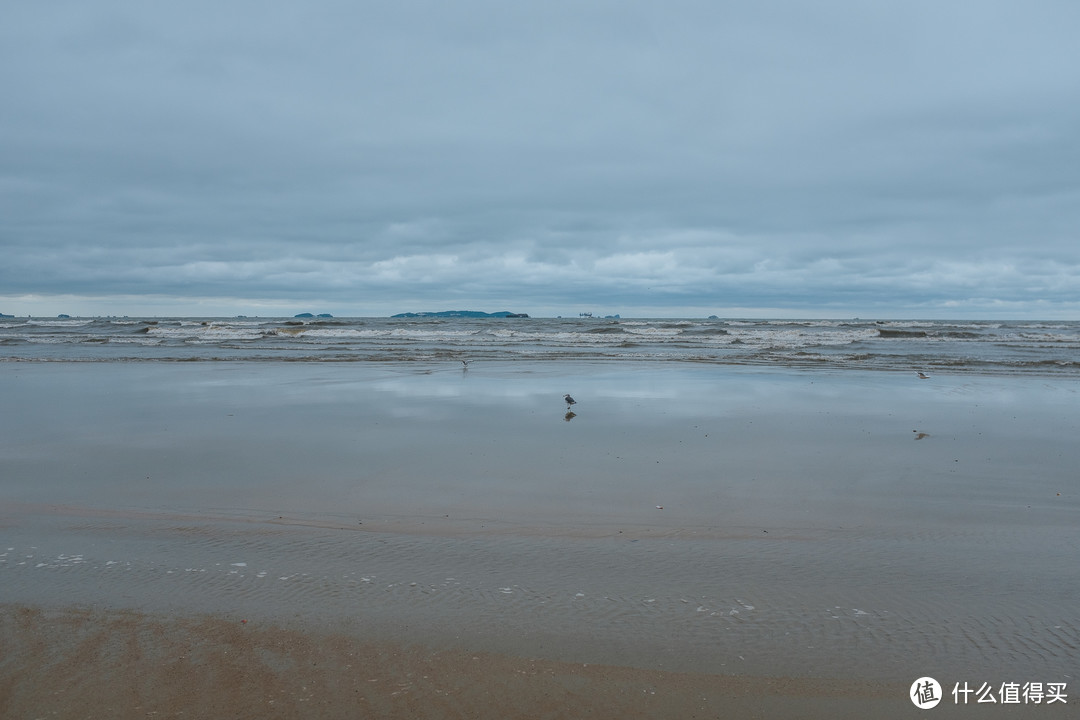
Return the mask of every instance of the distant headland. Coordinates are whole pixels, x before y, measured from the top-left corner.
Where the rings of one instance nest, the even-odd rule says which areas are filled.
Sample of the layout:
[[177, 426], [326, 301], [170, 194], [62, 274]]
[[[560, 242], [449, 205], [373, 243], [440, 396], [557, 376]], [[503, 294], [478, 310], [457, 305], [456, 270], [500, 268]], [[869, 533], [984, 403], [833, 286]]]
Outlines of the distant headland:
[[501, 311], [490, 313], [478, 311], [456, 310], [452, 311], [426, 312], [413, 313], [415, 312], [409, 312], [392, 315], [391, 318], [424, 318], [428, 317], [447, 318], [483, 318], [487, 317], [496, 318], [528, 318], [529, 316], [524, 313], [514, 313], [507, 311]]

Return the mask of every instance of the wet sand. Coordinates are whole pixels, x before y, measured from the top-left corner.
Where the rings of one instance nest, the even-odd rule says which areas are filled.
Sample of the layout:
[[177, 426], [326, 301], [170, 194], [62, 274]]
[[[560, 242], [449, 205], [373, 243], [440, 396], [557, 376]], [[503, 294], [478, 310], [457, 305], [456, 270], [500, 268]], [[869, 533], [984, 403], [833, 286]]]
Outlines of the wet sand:
[[372, 643], [356, 637], [307, 632], [211, 618], [154, 617], [126, 611], [47, 611], [6, 607], [0, 625], [6, 653], [0, 676], [0, 713], [5, 717], [99, 717], [118, 718], [173, 717], [286, 718], [307, 717], [480, 718], [595, 717], [599, 718], [822, 717], [847, 718], [886, 717], [904, 688], [852, 680], [823, 683], [803, 679], [705, 675], [542, 660], [469, 651], [435, 650], [419, 645]]
[[[277, 364], [111, 364], [8, 365], [0, 384], [9, 411], [0, 422], [0, 600], [3, 605], [0, 716], [145, 717], [148, 713], [248, 717], [327, 717], [906, 717], [919, 712], [905, 696], [914, 678], [932, 674], [951, 689], [953, 682], [1073, 682], [1080, 639], [1076, 610], [1077, 496], [1077, 382], [1034, 379], [734, 370], [730, 368], [489, 365], [469, 368]], [[1076, 704], [1004, 709], [1064, 717]], [[937, 715], [987, 717], [987, 707], [944, 707]], [[561, 396], [568, 391], [579, 401], [569, 419]]]

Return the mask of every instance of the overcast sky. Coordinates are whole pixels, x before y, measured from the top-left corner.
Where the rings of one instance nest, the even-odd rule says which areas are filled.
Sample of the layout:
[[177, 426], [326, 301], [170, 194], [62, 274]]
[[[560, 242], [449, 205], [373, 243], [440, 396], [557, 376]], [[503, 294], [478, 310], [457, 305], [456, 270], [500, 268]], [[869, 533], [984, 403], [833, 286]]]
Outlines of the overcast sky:
[[1080, 318], [1080, 4], [1074, 0], [697, 2], [465, 0], [178, 2], [6, 2], [0, 19], [0, 312], [11, 314], [289, 315], [307, 310], [345, 316], [448, 309], [508, 310], [540, 316], [589, 312], [635, 316]]

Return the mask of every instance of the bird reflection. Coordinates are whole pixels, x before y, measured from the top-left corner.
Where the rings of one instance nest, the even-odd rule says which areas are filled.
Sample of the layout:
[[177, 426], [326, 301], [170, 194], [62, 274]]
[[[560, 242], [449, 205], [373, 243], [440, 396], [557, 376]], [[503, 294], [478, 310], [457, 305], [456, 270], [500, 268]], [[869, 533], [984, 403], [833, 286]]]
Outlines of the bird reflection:
[[564, 421], [569, 422], [576, 417], [576, 413], [568, 409], [564, 416]]

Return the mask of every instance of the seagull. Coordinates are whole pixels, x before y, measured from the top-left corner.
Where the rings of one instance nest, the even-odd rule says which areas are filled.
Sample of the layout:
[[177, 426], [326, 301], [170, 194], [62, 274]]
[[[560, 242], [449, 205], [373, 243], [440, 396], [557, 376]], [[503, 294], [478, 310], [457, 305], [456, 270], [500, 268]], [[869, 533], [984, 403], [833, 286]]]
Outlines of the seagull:
[[572, 398], [569, 394], [564, 395], [564, 399], [566, 402], [568, 409], [574, 404], [576, 404], [577, 401]]
[[461, 361], [463, 365], [463, 369], [466, 370], [468, 369], [469, 361], [467, 360], [461, 360]]
[[929, 379], [929, 376], [920, 371], [917, 371], [917, 374], [920, 379]]

